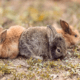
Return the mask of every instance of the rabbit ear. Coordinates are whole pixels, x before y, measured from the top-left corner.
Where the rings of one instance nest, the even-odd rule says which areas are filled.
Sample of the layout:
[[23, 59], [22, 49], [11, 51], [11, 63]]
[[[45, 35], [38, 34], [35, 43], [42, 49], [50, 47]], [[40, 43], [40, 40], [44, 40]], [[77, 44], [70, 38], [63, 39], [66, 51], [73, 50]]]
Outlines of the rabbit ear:
[[0, 35], [0, 43], [3, 43], [5, 41], [7, 33], [7, 30], [5, 30], [1, 32]]
[[51, 45], [53, 41], [55, 36], [57, 33], [54, 27], [53, 27], [49, 25], [47, 27], [47, 33], [49, 41], [50, 46]]
[[4, 28], [0, 26], [0, 33], [3, 29]]
[[71, 35], [72, 31], [71, 28], [70, 28], [68, 23], [62, 20], [60, 20], [60, 24], [62, 28], [64, 31], [65, 32]]

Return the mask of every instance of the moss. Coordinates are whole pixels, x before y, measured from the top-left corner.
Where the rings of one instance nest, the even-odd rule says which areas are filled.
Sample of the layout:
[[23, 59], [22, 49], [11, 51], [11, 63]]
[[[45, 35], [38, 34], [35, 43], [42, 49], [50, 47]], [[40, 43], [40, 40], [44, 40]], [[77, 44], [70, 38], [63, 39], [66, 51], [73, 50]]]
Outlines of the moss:
[[9, 66], [6, 64], [0, 64], [0, 71], [5, 74], [10, 74], [12, 70], [13, 69], [9, 69]]
[[39, 62], [40, 63], [43, 61], [39, 59], [36, 60], [36, 59], [29, 58], [31, 59], [27, 60], [27, 62], [30, 66], [34, 66], [35, 65], [39, 66]]

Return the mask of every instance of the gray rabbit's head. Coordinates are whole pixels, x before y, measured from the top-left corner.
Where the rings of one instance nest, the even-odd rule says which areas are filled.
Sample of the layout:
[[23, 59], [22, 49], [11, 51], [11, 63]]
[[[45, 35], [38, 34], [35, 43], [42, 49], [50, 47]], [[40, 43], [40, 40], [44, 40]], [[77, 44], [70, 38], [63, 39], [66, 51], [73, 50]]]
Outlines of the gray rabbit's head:
[[53, 59], [61, 58], [67, 55], [66, 54], [67, 52], [66, 51], [67, 47], [66, 49], [66, 44], [64, 38], [63, 39], [62, 35], [58, 34], [55, 29], [55, 28], [51, 26], [47, 26], [48, 30], [47, 28], [47, 33], [49, 41], [49, 46], [50, 54], [50, 58]]

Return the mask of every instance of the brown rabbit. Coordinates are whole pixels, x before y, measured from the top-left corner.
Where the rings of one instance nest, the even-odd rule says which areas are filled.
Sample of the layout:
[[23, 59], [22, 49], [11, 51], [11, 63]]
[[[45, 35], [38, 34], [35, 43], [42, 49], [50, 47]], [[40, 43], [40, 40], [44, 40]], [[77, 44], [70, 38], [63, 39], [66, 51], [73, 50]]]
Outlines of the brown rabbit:
[[47, 27], [31, 27], [27, 29], [22, 33], [20, 38], [19, 41], [19, 47], [20, 55], [24, 56], [28, 58], [32, 57], [33, 58], [37, 58], [38, 56], [44, 59], [46, 58], [47, 59], [52, 59], [50, 60], [58, 58], [63, 57], [66, 55], [66, 46], [64, 38], [63, 39], [62, 35], [58, 34], [55, 29], [54, 27], [50, 26]]
[[57, 32], [62, 34], [66, 42], [67, 46], [68, 47], [72, 45], [76, 45], [79, 41], [79, 37], [80, 38], [78, 30], [74, 30], [71, 26], [70, 27], [68, 23], [62, 20], [60, 20], [60, 24], [62, 28], [63, 29], [56, 28], [56, 30]]
[[1, 28], [0, 29], [0, 58], [13, 58], [17, 57], [17, 56], [19, 52], [18, 47], [19, 40], [21, 33], [26, 29], [20, 26], [13, 26], [9, 28], [10, 29], [4, 30]]

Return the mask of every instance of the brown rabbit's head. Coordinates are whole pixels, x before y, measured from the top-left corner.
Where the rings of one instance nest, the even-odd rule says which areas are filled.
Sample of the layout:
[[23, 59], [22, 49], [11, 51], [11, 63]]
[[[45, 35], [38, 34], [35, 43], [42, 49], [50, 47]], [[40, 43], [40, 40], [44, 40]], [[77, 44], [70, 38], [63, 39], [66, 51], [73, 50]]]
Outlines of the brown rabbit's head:
[[62, 28], [62, 32], [61, 32], [63, 36], [65, 39], [66, 43], [68, 47], [72, 45], [75, 45], [80, 42], [79, 41], [80, 38], [78, 30], [72, 30], [74, 29], [70, 26], [69, 25], [68, 23], [62, 20], [60, 20], [60, 24]]
[[47, 33], [49, 40], [49, 44], [51, 56], [51, 59], [54, 59], [61, 58], [65, 56], [66, 56], [67, 52], [65, 51], [67, 50], [65, 41], [61, 34], [58, 34], [54, 28], [55, 27], [50, 26], [46, 27], [48, 28], [48, 32], [47, 30], [48, 34]]

